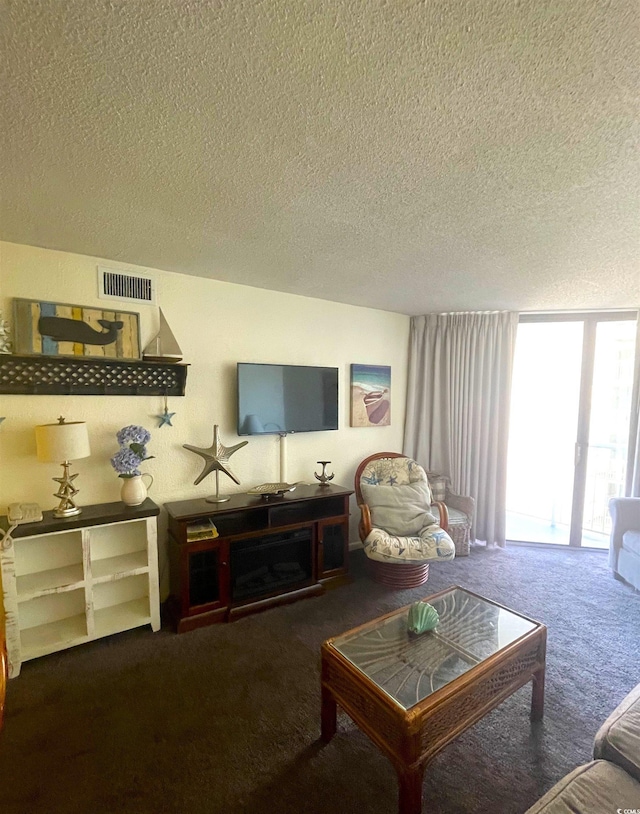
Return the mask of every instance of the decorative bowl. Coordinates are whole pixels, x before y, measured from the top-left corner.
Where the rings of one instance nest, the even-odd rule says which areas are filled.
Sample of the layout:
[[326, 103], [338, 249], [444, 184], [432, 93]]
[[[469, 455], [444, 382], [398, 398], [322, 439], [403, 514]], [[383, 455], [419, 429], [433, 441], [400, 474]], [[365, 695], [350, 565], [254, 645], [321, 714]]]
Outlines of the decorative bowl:
[[295, 490], [297, 484], [279, 483], [266, 483], [254, 487], [248, 490], [246, 494], [259, 495], [265, 497], [281, 495]]

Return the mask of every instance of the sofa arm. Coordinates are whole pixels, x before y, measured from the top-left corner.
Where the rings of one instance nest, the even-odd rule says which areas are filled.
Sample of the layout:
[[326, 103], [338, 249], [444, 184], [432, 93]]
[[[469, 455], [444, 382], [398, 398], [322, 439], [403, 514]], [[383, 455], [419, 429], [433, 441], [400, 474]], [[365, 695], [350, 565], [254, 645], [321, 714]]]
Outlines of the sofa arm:
[[614, 571], [617, 571], [617, 566], [618, 552], [622, 545], [622, 538], [624, 533], [629, 530], [640, 530], [640, 498], [634, 497], [629, 497], [625, 498], [612, 498], [609, 502], [609, 509], [612, 519], [612, 529], [610, 539], [610, 543], [609, 564]]
[[594, 759], [604, 759], [616, 764], [640, 782], [640, 684], [628, 694], [602, 725], [596, 735], [594, 745]]
[[640, 793], [640, 784], [619, 767], [607, 761], [597, 760], [579, 767], [564, 777], [530, 808], [525, 814], [568, 814], [568, 812], [581, 812], [585, 814], [604, 814], [629, 810], [636, 810]]

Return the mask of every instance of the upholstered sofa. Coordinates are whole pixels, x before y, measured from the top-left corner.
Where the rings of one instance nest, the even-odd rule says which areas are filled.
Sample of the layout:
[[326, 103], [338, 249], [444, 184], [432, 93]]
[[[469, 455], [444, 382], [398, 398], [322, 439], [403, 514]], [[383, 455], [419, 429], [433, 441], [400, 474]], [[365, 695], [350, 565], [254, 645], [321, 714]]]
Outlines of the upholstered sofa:
[[594, 747], [594, 760], [576, 769], [561, 780], [532, 807], [528, 810], [527, 814], [608, 814], [640, 812], [640, 685], [637, 685], [606, 720], [596, 735]]
[[640, 590], [640, 498], [636, 497], [610, 499], [609, 508], [612, 519], [612, 528], [609, 553], [609, 563], [615, 576], [633, 586], [636, 590]]

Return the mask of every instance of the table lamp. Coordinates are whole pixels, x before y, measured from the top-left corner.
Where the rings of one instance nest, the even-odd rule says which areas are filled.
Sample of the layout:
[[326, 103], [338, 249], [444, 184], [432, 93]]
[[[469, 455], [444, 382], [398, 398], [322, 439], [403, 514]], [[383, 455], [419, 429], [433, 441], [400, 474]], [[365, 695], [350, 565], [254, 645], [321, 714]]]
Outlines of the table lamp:
[[81, 509], [77, 507], [73, 499], [78, 492], [72, 482], [77, 478], [77, 474], [69, 475], [69, 462], [90, 456], [90, 448], [86, 422], [66, 422], [61, 416], [55, 424], [38, 425], [35, 429], [38, 460], [42, 462], [60, 462], [63, 467], [63, 476], [58, 478], [52, 478], [61, 485], [55, 495], [60, 498], [60, 504], [53, 512], [53, 516], [57, 518], [65, 518], [75, 516], [81, 513]]

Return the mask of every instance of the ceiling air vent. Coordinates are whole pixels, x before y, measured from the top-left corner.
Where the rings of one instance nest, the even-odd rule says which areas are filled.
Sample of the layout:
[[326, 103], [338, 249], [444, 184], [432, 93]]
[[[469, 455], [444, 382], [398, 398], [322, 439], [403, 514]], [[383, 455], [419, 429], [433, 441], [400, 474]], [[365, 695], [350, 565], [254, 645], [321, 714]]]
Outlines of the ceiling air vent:
[[98, 296], [103, 299], [112, 299], [123, 301], [152, 304], [156, 305], [156, 289], [155, 280], [148, 276], [131, 272], [125, 272], [98, 266]]

